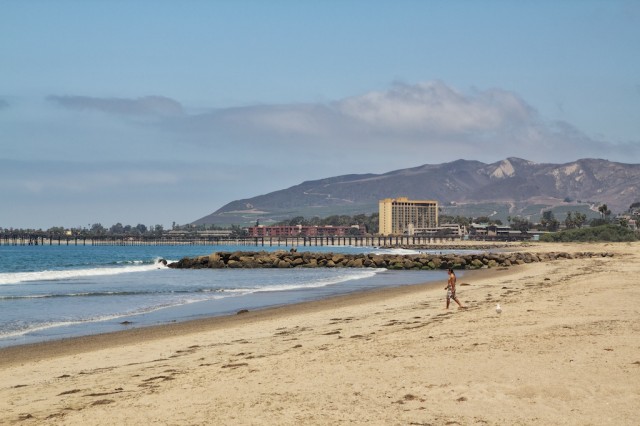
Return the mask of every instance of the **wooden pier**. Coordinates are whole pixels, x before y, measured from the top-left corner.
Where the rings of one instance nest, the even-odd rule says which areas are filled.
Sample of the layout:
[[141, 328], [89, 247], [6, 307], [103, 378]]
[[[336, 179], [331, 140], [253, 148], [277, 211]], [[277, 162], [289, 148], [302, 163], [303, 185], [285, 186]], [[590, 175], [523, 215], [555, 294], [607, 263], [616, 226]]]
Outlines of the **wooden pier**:
[[141, 246], [219, 245], [230, 245], [264, 247], [299, 247], [330, 246], [403, 247], [426, 246], [462, 241], [459, 237], [396, 236], [345, 236], [289, 237], [257, 237], [237, 239], [232, 239], [212, 237], [205, 238], [199, 237], [125, 237], [109, 236], [99, 237], [69, 236], [17, 235], [0, 235], [0, 245], [9, 246]]

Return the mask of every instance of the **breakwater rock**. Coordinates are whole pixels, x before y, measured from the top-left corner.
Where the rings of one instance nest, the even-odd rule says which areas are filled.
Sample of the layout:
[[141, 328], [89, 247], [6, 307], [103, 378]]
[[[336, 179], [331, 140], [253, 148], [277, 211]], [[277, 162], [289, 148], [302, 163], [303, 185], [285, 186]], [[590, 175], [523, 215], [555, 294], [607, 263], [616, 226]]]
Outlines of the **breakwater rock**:
[[354, 254], [283, 251], [268, 252], [264, 251], [240, 251], [236, 252], [215, 252], [208, 256], [202, 256], [191, 258], [184, 258], [177, 262], [170, 263], [167, 267], [180, 269], [223, 268], [293, 268], [297, 267], [308, 268], [324, 267], [335, 268], [384, 268], [392, 270], [431, 270], [452, 268], [457, 269], [477, 269], [499, 267], [506, 267], [519, 264], [550, 261], [562, 259], [570, 259], [594, 257], [612, 257], [613, 253], [599, 253], [587, 252], [571, 253], [561, 252], [539, 253], [517, 252], [505, 253], [449, 254], [418, 254], [406, 255], [384, 254]]

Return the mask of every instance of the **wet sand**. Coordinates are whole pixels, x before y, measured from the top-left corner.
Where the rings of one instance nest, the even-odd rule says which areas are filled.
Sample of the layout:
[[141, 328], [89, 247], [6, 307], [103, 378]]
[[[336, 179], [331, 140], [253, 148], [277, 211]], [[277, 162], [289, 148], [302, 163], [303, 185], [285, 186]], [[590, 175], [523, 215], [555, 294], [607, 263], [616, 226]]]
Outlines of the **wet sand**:
[[[556, 261], [515, 266], [505, 270], [485, 270], [468, 273], [459, 280], [458, 297], [469, 308], [444, 310], [444, 283], [378, 290], [230, 316], [10, 348], [0, 350], [0, 424], [349, 424], [635, 424], [640, 396], [640, 244], [535, 244], [516, 246], [525, 251], [613, 251], [613, 257]], [[495, 304], [501, 303], [502, 314], [495, 313]]]

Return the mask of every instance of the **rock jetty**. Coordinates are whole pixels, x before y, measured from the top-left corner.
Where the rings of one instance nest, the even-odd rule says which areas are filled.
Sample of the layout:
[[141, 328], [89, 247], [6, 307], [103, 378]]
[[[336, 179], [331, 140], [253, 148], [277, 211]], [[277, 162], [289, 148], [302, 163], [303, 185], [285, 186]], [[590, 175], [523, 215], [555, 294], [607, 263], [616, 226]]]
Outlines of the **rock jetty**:
[[614, 254], [605, 252], [599, 253], [587, 252], [571, 253], [561, 252], [539, 253], [518, 252], [504, 253], [451, 254], [417, 254], [407, 255], [385, 254], [358, 254], [324, 253], [285, 251], [281, 250], [272, 252], [260, 251], [216, 252], [208, 256], [200, 256], [192, 258], [184, 258], [177, 262], [169, 263], [168, 267], [177, 269], [228, 268], [315, 268], [319, 267], [336, 268], [385, 268], [391, 270], [432, 270], [452, 268], [457, 269], [476, 269], [502, 267], [535, 262], [542, 262], [563, 259], [570, 259], [596, 257], [610, 257]]

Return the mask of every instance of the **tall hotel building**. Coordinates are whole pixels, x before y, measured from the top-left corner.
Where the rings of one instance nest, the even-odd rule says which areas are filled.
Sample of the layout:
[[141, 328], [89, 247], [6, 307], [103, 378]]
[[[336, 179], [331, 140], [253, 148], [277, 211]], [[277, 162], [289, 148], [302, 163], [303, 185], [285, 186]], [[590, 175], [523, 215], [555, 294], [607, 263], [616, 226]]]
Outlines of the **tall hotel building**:
[[416, 230], [428, 228], [436, 228], [438, 225], [438, 202], [431, 200], [410, 200], [405, 197], [400, 197], [395, 199], [388, 198], [379, 201], [379, 233], [384, 236], [406, 234], [412, 235]]

